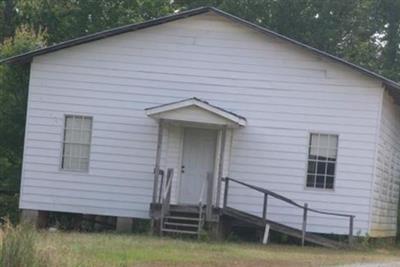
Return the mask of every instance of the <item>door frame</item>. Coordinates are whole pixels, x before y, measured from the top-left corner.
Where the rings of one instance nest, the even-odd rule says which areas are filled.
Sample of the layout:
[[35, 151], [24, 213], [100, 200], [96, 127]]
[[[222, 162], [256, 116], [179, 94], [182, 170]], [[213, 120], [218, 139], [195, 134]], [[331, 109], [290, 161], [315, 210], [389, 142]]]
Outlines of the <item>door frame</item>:
[[[212, 203], [215, 204], [214, 202], [216, 187], [216, 177], [218, 176], [219, 160], [219, 154], [221, 143], [221, 130], [217, 128], [195, 127], [188, 126], [184, 126], [183, 128], [182, 126], [182, 134], [181, 143], [180, 156], [179, 177], [177, 196], [176, 200], [177, 204], [181, 204], [184, 205], [188, 203], [181, 202], [181, 194], [183, 178], [183, 175], [181, 171], [181, 166], [183, 165], [184, 161], [184, 145], [185, 135], [186, 129], [190, 128], [191, 129], [205, 129], [209, 130], [214, 131], [216, 135], [215, 138], [216, 138], [214, 154], [214, 164], [212, 172], [213, 173], [213, 177], [212, 181], [213, 185]], [[206, 204], [206, 199], [204, 199], [204, 204]]]

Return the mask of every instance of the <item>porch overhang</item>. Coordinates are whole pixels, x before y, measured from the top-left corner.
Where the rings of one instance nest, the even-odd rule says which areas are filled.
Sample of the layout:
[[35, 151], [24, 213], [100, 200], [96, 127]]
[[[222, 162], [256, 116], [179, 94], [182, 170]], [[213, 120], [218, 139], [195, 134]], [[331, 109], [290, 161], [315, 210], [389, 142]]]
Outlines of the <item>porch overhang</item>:
[[194, 98], [185, 99], [180, 101], [159, 105], [145, 109], [146, 115], [157, 120], [169, 121], [181, 123], [186, 123], [214, 125], [232, 128], [242, 127], [246, 126], [247, 122], [245, 118], [241, 116], [217, 106], [210, 104], [206, 101], [193, 97]]

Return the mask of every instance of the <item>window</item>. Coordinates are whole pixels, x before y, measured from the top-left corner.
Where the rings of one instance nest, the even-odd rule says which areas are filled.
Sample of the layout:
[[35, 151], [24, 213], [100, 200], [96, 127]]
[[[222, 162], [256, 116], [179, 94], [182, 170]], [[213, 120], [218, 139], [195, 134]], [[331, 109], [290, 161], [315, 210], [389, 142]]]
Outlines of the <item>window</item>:
[[323, 134], [319, 134], [313, 133], [310, 135], [309, 150], [308, 165], [306, 186], [312, 188], [333, 189], [334, 186], [335, 170], [337, 154], [338, 140], [338, 135]]
[[65, 170], [82, 171], [88, 171], [89, 163], [90, 144], [92, 124], [92, 117], [66, 115], [65, 120], [64, 131], [63, 150], [61, 168]]

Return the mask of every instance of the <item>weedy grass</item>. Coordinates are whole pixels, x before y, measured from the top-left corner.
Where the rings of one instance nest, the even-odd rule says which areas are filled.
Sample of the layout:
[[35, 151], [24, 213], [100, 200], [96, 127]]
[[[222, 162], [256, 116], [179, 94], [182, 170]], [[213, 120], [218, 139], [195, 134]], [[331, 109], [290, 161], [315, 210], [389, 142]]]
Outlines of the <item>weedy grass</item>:
[[42, 232], [39, 244], [40, 247], [52, 247], [60, 255], [64, 255], [64, 266], [222, 266], [297, 266], [332, 266], [350, 263], [400, 261], [400, 250], [396, 248], [345, 250], [336, 250], [313, 247], [302, 247], [286, 245], [269, 245], [265, 246], [258, 244], [231, 242], [213, 242], [153, 237], [145, 235], [125, 235], [110, 233], [97, 234], [65, 233], [48, 233]]
[[41, 267], [50, 266], [50, 261], [38, 250], [36, 245], [37, 237], [36, 231], [29, 225], [22, 224], [15, 227], [7, 220], [5, 220], [0, 229], [0, 266], [5, 267]]
[[313, 247], [303, 247], [284, 245], [268, 245], [234, 242], [219, 242], [198, 241], [187, 239], [179, 239], [152, 237], [147, 235], [104, 233], [53, 232], [43, 231], [37, 232], [33, 229], [22, 226], [13, 227], [8, 226], [3, 228], [0, 238], [1, 250], [1, 266], [7, 267], [16, 266], [20, 267], [31, 266], [64, 266], [68, 267], [77, 266], [161, 266], [215, 266], [222, 267], [227, 266], [231, 267], [254, 266], [286, 266], [290, 267], [299, 266], [335, 266], [350, 263], [379, 262], [389, 262], [400, 261], [400, 250], [394, 246], [381, 249], [372, 248], [353, 250], [335, 250]]

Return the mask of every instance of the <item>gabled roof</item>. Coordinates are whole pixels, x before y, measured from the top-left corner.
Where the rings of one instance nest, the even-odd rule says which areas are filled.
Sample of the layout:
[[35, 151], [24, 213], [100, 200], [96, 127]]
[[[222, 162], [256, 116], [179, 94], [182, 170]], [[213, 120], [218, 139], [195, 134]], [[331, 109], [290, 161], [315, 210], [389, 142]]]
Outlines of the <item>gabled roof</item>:
[[30, 62], [33, 57], [60, 50], [66, 48], [90, 42], [102, 39], [124, 33], [130, 32], [173, 21], [209, 12], [213, 12], [218, 15], [222, 16], [263, 33], [286, 41], [303, 48], [313, 53], [345, 65], [368, 76], [381, 81], [394, 95], [398, 99], [400, 99], [400, 84], [381, 75], [340, 58], [300, 42], [278, 33], [245, 20], [223, 11], [213, 7], [202, 7], [151, 20], [141, 23], [128, 25], [107, 30], [73, 39], [19, 55], [0, 60], [0, 63], [17, 63]]
[[232, 112], [226, 110], [222, 108], [211, 104], [204, 100], [198, 98], [194, 97], [178, 101], [160, 105], [148, 108], [145, 109], [146, 115], [150, 117], [156, 117], [160, 114], [169, 112], [194, 106], [218, 116], [223, 118], [239, 126], [246, 126], [247, 122], [246, 118], [243, 117]]

